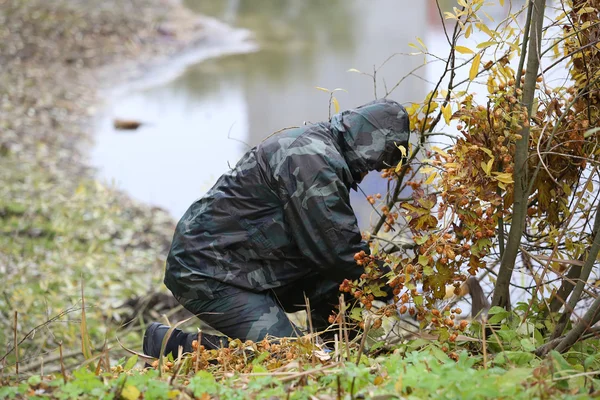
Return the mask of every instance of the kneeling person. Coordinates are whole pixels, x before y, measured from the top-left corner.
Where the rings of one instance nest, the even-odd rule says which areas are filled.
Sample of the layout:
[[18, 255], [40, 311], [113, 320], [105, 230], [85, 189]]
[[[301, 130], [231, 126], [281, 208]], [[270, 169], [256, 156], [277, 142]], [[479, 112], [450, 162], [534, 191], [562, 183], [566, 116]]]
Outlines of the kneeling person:
[[[354, 261], [354, 254], [363, 251], [369, 253], [368, 244], [362, 240], [355, 215], [350, 204], [350, 193], [369, 171], [394, 167], [403, 156], [397, 146], [407, 147], [409, 138], [408, 115], [402, 106], [392, 100], [378, 100], [371, 103], [334, 115], [331, 120], [281, 132], [270, 137], [246, 153], [234, 168], [220, 177], [212, 189], [190, 206], [177, 225], [168, 257], [164, 282], [181, 304], [200, 319], [229, 337], [257, 341], [268, 335], [278, 337], [296, 336], [299, 332], [284, 313], [305, 309], [305, 295], [310, 301], [314, 329], [321, 330], [328, 326], [328, 317], [337, 301], [339, 284], [345, 279], [355, 280], [365, 271]], [[148, 355], [159, 357], [161, 340], [169, 327], [155, 323], [147, 329], [144, 339], [144, 350]], [[187, 353], [196, 335], [176, 330], [169, 341], [166, 353], [173, 352], [181, 345]], [[202, 343], [207, 349], [224, 345], [223, 338], [203, 335]]]

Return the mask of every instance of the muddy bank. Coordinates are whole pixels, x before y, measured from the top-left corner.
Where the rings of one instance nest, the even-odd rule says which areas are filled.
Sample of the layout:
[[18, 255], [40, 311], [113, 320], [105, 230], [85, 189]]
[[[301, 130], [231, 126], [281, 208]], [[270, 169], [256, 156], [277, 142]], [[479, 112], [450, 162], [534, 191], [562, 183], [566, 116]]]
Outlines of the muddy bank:
[[[134, 202], [124, 195], [98, 183], [86, 162], [85, 151], [91, 140], [91, 119], [101, 103], [97, 90], [138, 76], [152, 66], [211, 41], [212, 30], [207, 28], [206, 21], [174, 2], [159, 0], [19, 0], [0, 0], [0, 166], [0, 274], [3, 278], [0, 300], [0, 347], [5, 348], [12, 339], [13, 311], [18, 310], [17, 332], [19, 337], [39, 326], [20, 346], [21, 360], [25, 364], [42, 355], [50, 356], [57, 351], [57, 343], [62, 341], [65, 348], [77, 348], [82, 286], [85, 292], [89, 332], [97, 346], [107, 337], [110, 344], [119, 325], [120, 312], [116, 307], [126, 299], [161, 287], [162, 273], [174, 222], [164, 211]], [[139, 333], [120, 332], [121, 340], [139, 341]], [[62, 315], [57, 321], [43, 324], [56, 315]]]

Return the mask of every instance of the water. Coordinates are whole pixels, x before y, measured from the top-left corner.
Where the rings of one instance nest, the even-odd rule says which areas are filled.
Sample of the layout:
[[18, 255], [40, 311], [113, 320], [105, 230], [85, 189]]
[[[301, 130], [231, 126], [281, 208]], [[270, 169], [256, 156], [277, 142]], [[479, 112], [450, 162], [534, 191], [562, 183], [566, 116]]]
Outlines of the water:
[[[272, 132], [285, 127], [328, 119], [329, 95], [314, 87], [344, 88], [335, 94], [343, 110], [375, 99], [373, 78], [346, 70], [353, 68], [370, 73], [394, 53], [415, 51], [407, 43], [416, 41], [416, 36], [425, 37], [428, 23], [426, 1], [390, 0], [271, 1], [249, 0], [200, 2], [189, 0], [185, 4], [197, 12], [217, 18], [232, 26], [251, 30], [260, 51], [212, 58], [187, 67], [183, 73], [168, 82], [147, 79], [117, 90], [112, 94], [107, 107], [99, 117], [95, 145], [91, 153], [92, 164], [98, 168], [100, 177], [127, 191], [135, 198], [168, 209], [175, 218], [179, 218], [191, 202], [208, 190], [219, 175], [233, 165], [248, 148], [257, 144]], [[397, 56], [378, 72], [377, 96], [385, 95], [384, 79], [388, 88], [423, 62], [423, 57]], [[403, 103], [420, 100], [425, 92], [425, 82], [408, 78], [390, 97]], [[111, 125], [114, 118], [136, 119], [148, 123], [136, 131], [115, 131]], [[361, 193], [352, 199], [363, 226], [367, 225], [371, 212]], [[368, 192], [386, 190], [377, 176], [369, 176], [362, 186]]]

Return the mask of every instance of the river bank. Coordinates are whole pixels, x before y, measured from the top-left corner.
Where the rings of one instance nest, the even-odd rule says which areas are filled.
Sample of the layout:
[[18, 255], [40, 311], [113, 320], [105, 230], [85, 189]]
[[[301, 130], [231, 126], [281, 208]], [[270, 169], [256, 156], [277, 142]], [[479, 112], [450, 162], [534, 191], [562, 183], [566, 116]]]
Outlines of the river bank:
[[[135, 202], [123, 194], [97, 182], [93, 169], [88, 166], [86, 152], [91, 140], [92, 120], [102, 101], [98, 90], [139, 77], [144, 71], [190, 49], [197, 49], [214, 39], [214, 32], [206, 27], [207, 21], [189, 11], [177, 2], [158, 0], [68, 0], [48, 2], [43, 0], [12, 1], [6, 0], [0, 2], [0, 162], [0, 274], [3, 278], [0, 300], [0, 345], [10, 350], [13, 339], [14, 314], [16, 310], [16, 338], [26, 338], [19, 346], [19, 359], [26, 366], [57, 354], [59, 342], [76, 357], [80, 340], [82, 289], [85, 297], [88, 330], [94, 346], [113, 346], [122, 313], [116, 308], [128, 298], [142, 295], [160, 288], [165, 259], [174, 226], [174, 220], [164, 210]], [[139, 342], [139, 333], [120, 332], [121, 341]], [[12, 350], [7, 367], [16, 360]]]

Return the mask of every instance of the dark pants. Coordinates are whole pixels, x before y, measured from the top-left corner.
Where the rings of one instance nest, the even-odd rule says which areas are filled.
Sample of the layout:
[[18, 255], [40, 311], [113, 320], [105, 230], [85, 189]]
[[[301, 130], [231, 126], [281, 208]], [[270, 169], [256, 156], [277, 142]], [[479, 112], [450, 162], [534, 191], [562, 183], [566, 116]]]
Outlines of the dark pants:
[[306, 310], [305, 296], [309, 299], [311, 310], [312, 324], [315, 332], [329, 327], [328, 318], [338, 301], [339, 291], [339, 283], [334, 282], [317, 275], [312, 275], [286, 286], [261, 292], [255, 292], [239, 289], [225, 296], [208, 300], [188, 299], [175, 296], [182, 305], [202, 321], [231, 338], [244, 340], [261, 341], [265, 336], [284, 337], [299, 336], [303, 334], [289, 319], [285, 313], [289, 313], [301, 310]]

